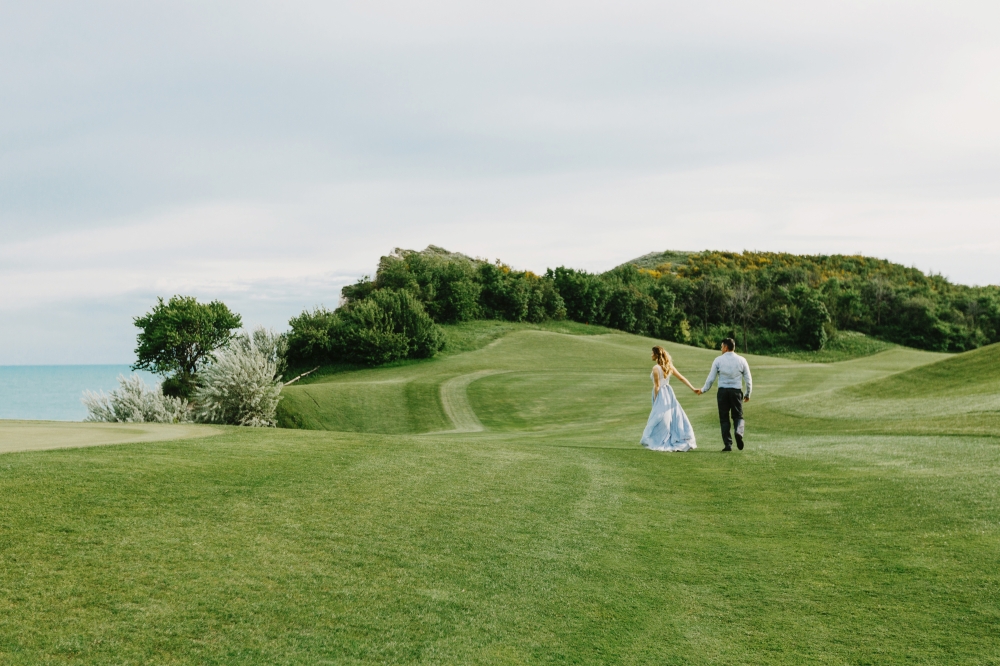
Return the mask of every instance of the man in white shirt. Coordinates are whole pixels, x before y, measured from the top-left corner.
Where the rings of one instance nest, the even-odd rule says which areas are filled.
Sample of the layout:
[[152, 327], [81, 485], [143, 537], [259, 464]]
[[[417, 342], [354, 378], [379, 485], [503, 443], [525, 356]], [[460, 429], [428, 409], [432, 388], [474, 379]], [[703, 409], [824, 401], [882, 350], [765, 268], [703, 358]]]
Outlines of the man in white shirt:
[[[747, 360], [735, 352], [735, 340], [728, 338], [721, 343], [722, 355], [716, 358], [703, 388], [697, 392], [699, 395], [709, 391], [717, 376], [719, 380], [719, 387], [717, 391], [717, 399], [724, 447], [722, 452], [732, 451], [732, 443], [730, 415], [735, 426], [736, 443], [739, 450], [743, 450], [744, 446], [743, 436], [744, 432], [743, 403], [749, 402], [752, 389], [752, 378]], [[745, 393], [742, 391], [745, 383]]]

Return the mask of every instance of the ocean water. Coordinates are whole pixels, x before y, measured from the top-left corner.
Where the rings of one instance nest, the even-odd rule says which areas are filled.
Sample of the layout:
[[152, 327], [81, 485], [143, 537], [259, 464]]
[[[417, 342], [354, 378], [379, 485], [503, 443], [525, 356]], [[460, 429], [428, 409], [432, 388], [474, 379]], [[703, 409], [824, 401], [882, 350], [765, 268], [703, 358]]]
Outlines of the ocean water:
[[[82, 421], [88, 414], [81, 401], [84, 390], [108, 392], [118, 387], [118, 375], [130, 376], [133, 372], [128, 365], [45, 365], [41, 366], [0, 366], [0, 419]], [[150, 387], [160, 382], [160, 378], [147, 372], [137, 372]]]

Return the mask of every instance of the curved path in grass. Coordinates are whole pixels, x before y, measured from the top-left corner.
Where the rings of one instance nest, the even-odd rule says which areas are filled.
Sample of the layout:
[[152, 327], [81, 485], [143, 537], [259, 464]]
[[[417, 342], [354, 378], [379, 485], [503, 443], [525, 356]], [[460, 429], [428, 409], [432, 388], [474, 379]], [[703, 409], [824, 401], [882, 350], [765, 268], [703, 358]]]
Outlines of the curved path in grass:
[[454, 377], [441, 384], [440, 389], [441, 404], [447, 416], [454, 426], [453, 430], [447, 432], [463, 433], [468, 432], [480, 432], [486, 430], [476, 415], [468, 399], [467, 388], [472, 382], [490, 375], [500, 374], [509, 371], [497, 370], [482, 370], [471, 373]]
[[39, 421], [0, 420], [0, 453], [95, 446], [114, 444], [146, 442], [204, 437], [221, 433], [222, 429], [210, 426], [190, 424], [122, 423], [92, 423]]

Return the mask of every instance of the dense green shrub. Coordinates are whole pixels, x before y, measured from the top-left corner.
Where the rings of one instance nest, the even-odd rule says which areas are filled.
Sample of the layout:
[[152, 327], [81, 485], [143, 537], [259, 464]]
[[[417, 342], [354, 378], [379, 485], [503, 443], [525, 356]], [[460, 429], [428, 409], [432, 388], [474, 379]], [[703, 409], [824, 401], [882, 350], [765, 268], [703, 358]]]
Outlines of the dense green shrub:
[[690, 341], [690, 329], [684, 313], [677, 305], [678, 297], [667, 280], [659, 281], [631, 264], [600, 275], [559, 267], [546, 273], [563, 299], [567, 315], [571, 320], [606, 326], [633, 333], [684, 342]]
[[605, 308], [609, 298], [609, 288], [605, 281], [598, 275], [563, 267], [547, 270], [546, 277], [552, 281], [564, 304], [566, 315], [571, 320], [589, 324], [598, 324], [606, 319]]
[[823, 348], [828, 338], [827, 325], [830, 321], [830, 317], [825, 305], [818, 294], [808, 294], [803, 300], [800, 311], [798, 334], [798, 342], [804, 349], [816, 351]]
[[479, 265], [478, 280], [482, 286], [480, 298], [481, 318], [520, 322], [524, 321], [537, 323], [549, 319], [561, 319], [565, 317], [565, 306], [551, 279], [525, 271], [515, 271], [508, 266], [498, 262], [494, 264], [483, 262]]
[[409, 291], [385, 288], [372, 291], [365, 299], [351, 302], [334, 312], [323, 309], [304, 312], [290, 321], [291, 330], [288, 341], [289, 362], [296, 366], [329, 363], [353, 363], [367, 365], [378, 365], [405, 358], [428, 358], [441, 349], [444, 341], [443, 334], [426, 312], [420, 302]]
[[393, 254], [381, 258], [374, 282], [362, 281], [356, 285], [346, 287], [341, 294], [349, 304], [367, 298], [380, 290], [406, 291], [419, 300], [434, 321], [445, 323], [455, 323], [479, 318], [479, 299], [481, 286], [477, 281], [477, 267], [475, 261], [463, 255], [453, 254], [432, 246], [424, 253], [397, 249]]
[[331, 332], [338, 323], [339, 317], [335, 312], [319, 307], [311, 311], [306, 311], [290, 320], [290, 330], [288, 334], [287, 349], [287, 357], [289, 365], [297, 368], [307, 364], [319, 364], [333, 362], [331, 351]]
[[376, 365], [407, 358], [429, 358], [443, 346], [443, 334], [426, 312], [419, 301], [406, 290], [380, 289], [364, 300], [350, 303], [339, 310], [336, 323], [331, 331], [330, 346], [333, 357], [337, 360], [372, 365]]

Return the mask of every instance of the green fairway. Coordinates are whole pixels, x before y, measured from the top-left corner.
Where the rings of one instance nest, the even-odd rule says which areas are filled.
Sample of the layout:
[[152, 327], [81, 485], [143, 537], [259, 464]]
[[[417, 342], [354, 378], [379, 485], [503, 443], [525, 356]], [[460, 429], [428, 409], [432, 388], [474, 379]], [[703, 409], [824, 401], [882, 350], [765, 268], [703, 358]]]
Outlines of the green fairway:
[[[653, 453], [637, 445], [650, 405], [650, 339], [586, 328], [470, 326], [439, 359], [322, 376], [285, 388], [281, 418], [311, 430], [218, 429], [209, 437], [0, 456], [0, 608], [0, 662], [7, 664], [625, 663], [760, 664], [1000, 663], [1000, 386], [996, 379], [1000, 346], [952, 357], [900, 348], [830, 365], [749, 355], [756, 388], [747, 409], [747, 450], [722, 455], [714, 394], [700, 397], [672, 382], [695, 426], [699, 448], [691, 453]], [[716, 352], [667, 344], [679, 369], [700, 387]]]

